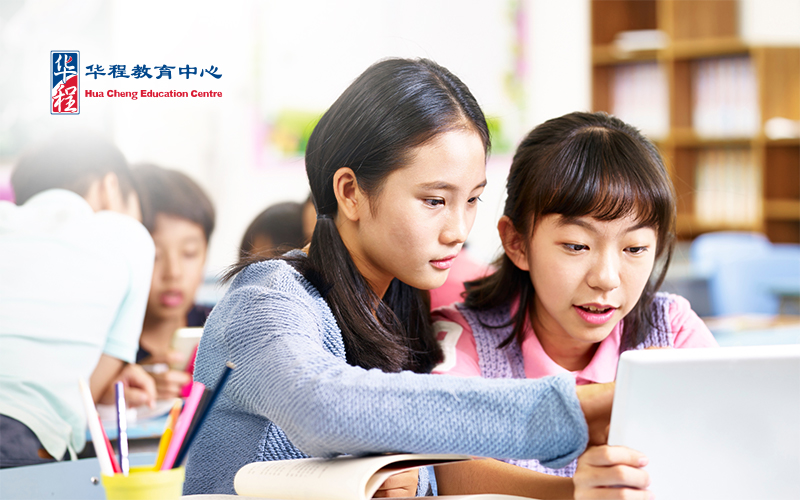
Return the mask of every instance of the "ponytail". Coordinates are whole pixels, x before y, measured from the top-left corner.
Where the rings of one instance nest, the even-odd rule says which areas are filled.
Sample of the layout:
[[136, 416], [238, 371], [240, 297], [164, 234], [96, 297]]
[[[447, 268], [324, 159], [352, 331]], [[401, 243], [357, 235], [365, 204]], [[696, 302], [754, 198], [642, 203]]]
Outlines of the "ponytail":
[[334, 220], [331, 216], [324, 214], [319, 216], [313, 234], [309, 252], [301, 271], [324, 296], [341, 329], [348, 363], [365, 368], [379, 368], [388, 372], [396, 372], [405, 369], [422, 372], [429, 371], [438, 360], [423, 352], [414, 352], [424, 346], [419, 341], [420, 337], [432, 337], [431, 326], [428, 321], [419, 321], [419, 307], [404, 307], [408, 301], [419, 305], [421, 292], [393, 279], [383, 301], [376, 295], [357, 268], [340, 236]]

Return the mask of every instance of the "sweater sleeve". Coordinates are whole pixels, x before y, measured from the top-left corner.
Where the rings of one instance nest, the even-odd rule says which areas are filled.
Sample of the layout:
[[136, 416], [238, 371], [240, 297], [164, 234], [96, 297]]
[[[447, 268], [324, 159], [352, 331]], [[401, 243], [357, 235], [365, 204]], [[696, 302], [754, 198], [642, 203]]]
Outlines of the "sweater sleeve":
[[267, 418], [278, 425], [299, 449], [311, 456], [392, 452], [435, 453], [460, 453], [501, 458], [536, 458], [549, 467], [560, 467], [569, 463], [583, 451], [588, 440], [587, 427], [576, 396], [573, 376], [549, 377], [537, 380], [497, 380], [435, 376], [408, 372], [390, 373], [351, 366], [325, 348], [326, 317], [316, 313], [314, 305], [291, 293], [259, 293], [252, 286], [236, 291], [226, 324], [225, 343], [230, 358], [237, 366], [226, 387], [228, 397], [247, 411]]

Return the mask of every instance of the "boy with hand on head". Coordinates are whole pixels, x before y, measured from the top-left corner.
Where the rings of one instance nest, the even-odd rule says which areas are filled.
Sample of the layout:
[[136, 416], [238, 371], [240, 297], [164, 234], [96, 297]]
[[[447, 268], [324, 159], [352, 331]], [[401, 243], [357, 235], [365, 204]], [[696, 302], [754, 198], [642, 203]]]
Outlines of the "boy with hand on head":
[[80, 135], [62, 135], [23, 155], [11, 177], [18, 205], [0, 201], [0, 344], [0, 467], [28, 465], [72, 458], [85, 446], [86, 420], [77, 381], [87, 378], [95, 401], [113, 402], [113, 383], [120, 379], [125, 385], [128, 405], [153, 404], [156, 388], [148, 375], [134, 362], [147, 299], [154, 257], [153, 242], [140, 221], [140, 207], [127, 162], [117, 148], [102, 139]]

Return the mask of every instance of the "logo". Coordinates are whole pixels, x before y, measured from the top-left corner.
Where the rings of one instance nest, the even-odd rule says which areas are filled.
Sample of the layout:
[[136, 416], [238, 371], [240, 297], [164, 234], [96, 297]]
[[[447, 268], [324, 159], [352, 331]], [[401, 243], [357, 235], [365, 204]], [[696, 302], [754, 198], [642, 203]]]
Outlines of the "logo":
[[79, 63], [79, 51], [51, 51], [51, 114], [79, 114], [80, 110], [79, 103], [79, 77], [78, 73]]

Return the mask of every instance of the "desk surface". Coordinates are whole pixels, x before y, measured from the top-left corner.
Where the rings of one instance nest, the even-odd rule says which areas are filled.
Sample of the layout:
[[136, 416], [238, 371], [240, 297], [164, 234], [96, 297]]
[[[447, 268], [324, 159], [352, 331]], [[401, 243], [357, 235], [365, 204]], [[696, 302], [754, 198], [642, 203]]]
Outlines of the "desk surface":
[[[87, 458], [79, 460], [59, 462], [0, 470], [0, 500], [13, 499], [17, 500], [36, 499], [43, 499], [70, 500], [78, 498], [88, 500], [98, 499], [102, 500], [106, 499], [105, 490], [98, 480], [96, 484], [91, 479], [100, 477], [100, 468], [96, 458]], [[143, 453], [130, 455], [131, 465], [140, 465], [155, 464], [156, 453]]]

